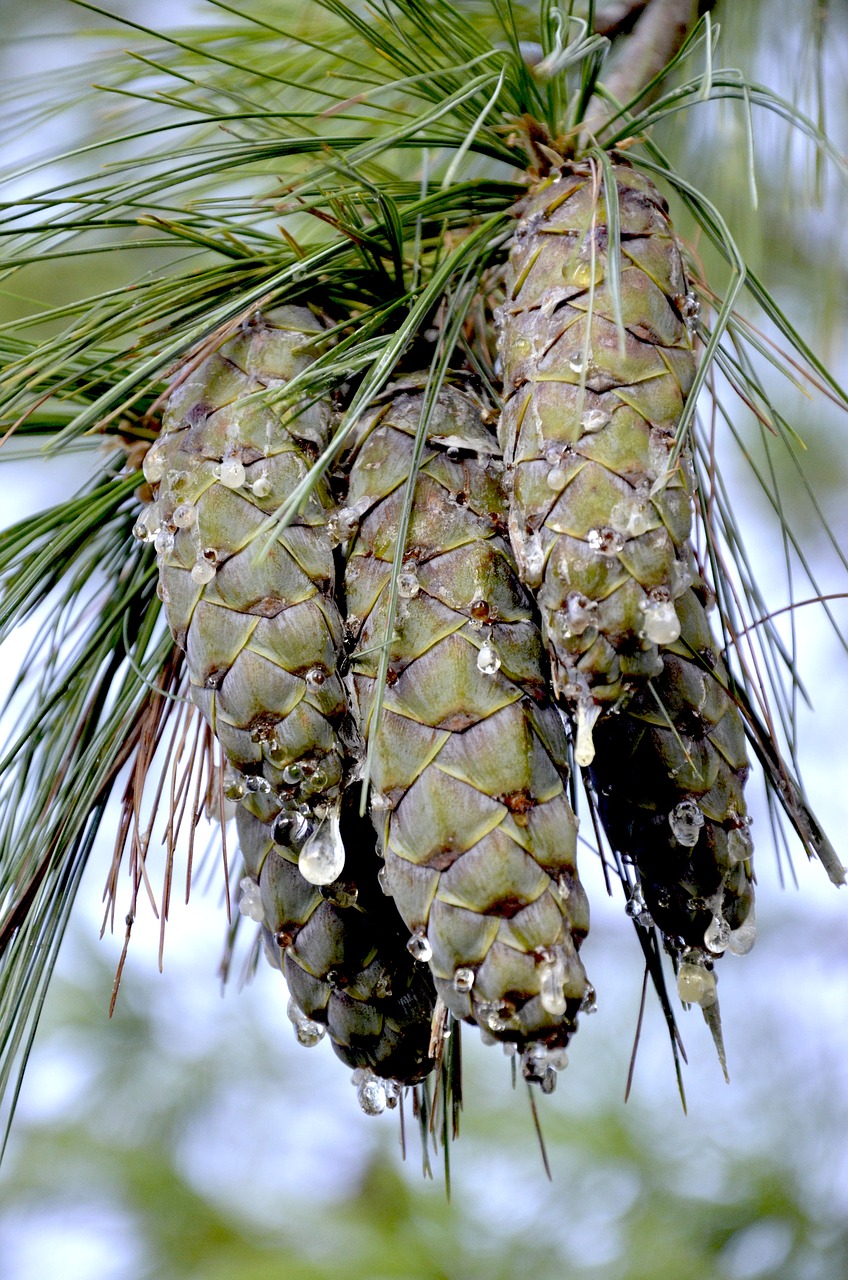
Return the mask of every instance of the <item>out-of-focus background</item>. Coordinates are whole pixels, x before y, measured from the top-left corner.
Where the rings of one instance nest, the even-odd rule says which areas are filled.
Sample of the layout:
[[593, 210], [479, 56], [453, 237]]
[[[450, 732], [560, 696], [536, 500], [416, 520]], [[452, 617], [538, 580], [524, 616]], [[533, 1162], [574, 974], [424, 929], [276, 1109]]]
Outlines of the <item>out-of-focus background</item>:
[[[820, 867], [777, 859], [755, 779], [759, 940], [749, 957], [726, 956], [718, 970], [731, 1082], [726, 1086], [699, 1011], [681, 1012], [688, 1116], [680, 1108], [666, 1028], [650, 993], [628, 1103], [623, 1102], [642, 984], [641, 953], [620, 896], [608, 901], [597, 861], [586, 849], [581, 870], [593, 903], [593, 927], [583, 955], [599, 995], [597, 1015], [584, 1019], [555, 1096], [538, 1100], [554, 1180], [545, 1179], [524, 1086], [512, 1090], [509, 1060], [464, 1033], [466, 1103], [461, 1141], [452, 1148], [450, 1202], [437, 1156], [434, 1180], [423, 1179], [417, 1133], [408, 1114], [405, 1162], [395, 1113], [371, 1120], [359, 1113], [348, 1075], [325, 1042], [307, 1051], [293, 1041], [279, 975], [264, 967], [244, 991], [233, 982], [222, 997], [217, 973], [225, 927], [218, 873], [199, 876], [189, 905], [172, 907], [162, 975], [157, 970], [158, 923], [142, 904], [114, 1018], [106, 1016], [123, 930], [98, 940], [110, 846], [106, 838], [94, 852], [43, 1017], [0, 1179], [0, 1274], [7, 1280], [183, 1280], [288, 1280], [488, 1277], [577, 1280], [838, 1280], [848, 1272], [848, 892], [832, 889]], [[755, 269], [839, 378], [846, 382], [846, 179], [829, 171], [818, 204], [812, 155], [761, 113], [753, 116], [758, 209], [752, 207], [745, 134], [738, 109], [709, 104], [665, 129], [662, 142], [723, 212]], [[815, 607], [798, 610], [801, 665], [815, 708], [799, 712], [799, 730], [809, 792], [844, 861], [848, 859], [848, 753], [845, 735], [848, 659]], [[719, 57], [812, 111], [817, 109], [814, 45], [807, 27], [812, 6], [792, 0], [738, 4], [724, 3], [714, 13], [722, 28]], [[3, 0], [0, 71], [29, 72], [48, 86], [81, 53], [71, 31], [98, 23], [106, 46], [114, 24], [59, 0], [32, 6]], [[848, 420], [820, 397], [810, 400], [765, 374], [807, 447], [805, 463], [837, 541], [847, 547]], [[787, 604], [778, 539], [740, 452], [727, 445], [725, 466], [748, 548], [772, 608]], [[4, 524], [57, 500], [86, 478], [86, 454], [51, 462], [17, 459], [5, 447], [0, 472]], [[844, 148], [847, 136], [848, 5], [831, 2], [821, 67], [830, 134]], [[836, 557], [787, 471], [792, 518], [826, 590], [839, 590]], [[0, 293], [2, 318], [79, 292], [87, 265], [30, 276], [27, 300]], [[111, 0], [107, 7], [149, 25], [216, 18], [215, 8], [179, 0]], [[86, 124], [82, 111], [15, 147], [55, 150]], [[753, 422], [737, 404], [737, 425], [752, 456], [760, 454]], [[24, 651], [25, 636], [2, 661], [9, 673]], [[723, 285], [727, 270], [707, 255], [708, 270]]]

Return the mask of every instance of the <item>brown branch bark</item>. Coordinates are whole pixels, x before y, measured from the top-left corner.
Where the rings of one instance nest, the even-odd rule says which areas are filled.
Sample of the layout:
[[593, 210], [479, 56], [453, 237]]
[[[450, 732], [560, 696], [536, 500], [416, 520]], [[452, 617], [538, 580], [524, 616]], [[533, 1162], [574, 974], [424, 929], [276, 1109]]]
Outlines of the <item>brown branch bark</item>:
[[595, 33], [611, 39], [630, 30], [648, 3], [648, 0], [615, 0], [615, 2], [605, 5], [601, 11], [595, 16], [594, 28]]
[[[619, 102], [626, 103], [638, 95], [663, 68], [680, 48], [701, 12], [713, 5], [695, 0], [648, 0], [631, 34], [627, 39], [620, 56], [602, 83]], [[601, 133], [613, 112], [608, 104], [597, 98], [592, 100], [586, 114], [583, 138]], [[634, 8], [623, 2], [622, 8]]]

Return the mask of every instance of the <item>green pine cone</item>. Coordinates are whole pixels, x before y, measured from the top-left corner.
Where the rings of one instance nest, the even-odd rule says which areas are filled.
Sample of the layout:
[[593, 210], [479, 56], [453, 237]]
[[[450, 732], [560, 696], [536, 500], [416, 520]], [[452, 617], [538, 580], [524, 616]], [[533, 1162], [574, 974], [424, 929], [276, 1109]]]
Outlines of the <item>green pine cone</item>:
[[507, 544], [501, 464], [492, 457], [496, 447], [471, 396], [449, 388], [439, 397], [415, 490], [384, 701], [378, 726], [371, 720], [385, 628], [395, 542], [424, 397], [398, 393], [363, 428], [350, 475], [349, 506], [362, 520], [351, 540], [345, 582], [351, 627], [357, 639], [351, 667], [363, 731], [374, 743], [371, 807], [385, 860], [385, 881], [411, 934], [410, 949], [421, 961], [429, 959], [439, 995], [455, 1017], [477, 1022], [487, 1034], [518, 1045], [526, 1076], [551, 1088], [579, 1009], [591, 993], [577, 951], [588, 929], [588, 907], [575, 867], [576, 822], [566, 794], [566, 743], [561, 716], [547, 698], [547, 670], [540, 636]]
[[649, 180], [620, 160], [614, 164], [620, 220], [620, 291], [624, 338], [622, 343], [607, 279], [609, 237], [606, 200], [599, 167], [589, 163], [570, 164], [528, 197], [510, 254], [499, 342], [506, 397], [498, 432], [511, 481], [510, 534], [523, 580], [536, 590], [556, 687], [580, 715], [577, 761], [587, 765], [591, 758], [591, 726], [601, 707], [616, 703], [635, 683], [660, 672], [658, 645], [674, 642], [681, 628], [674, 604], [693, 579], [690, 550], [691, 502], [687, 459], [669, 473], [669, 459], [679, 418], [694, 377], [695, 363], [687, 320], [695, 306], [664, 200]]
[[334, 563], [326, 528], [328, 496], [319, 485], [298, 518], [276, 537], [268, 554], [258, 554], [256, 537], [264, 520], [281, 506], [327, 441], [330, 422], [329, 406], [320, 401], [283, 412], [261, 394], [281, 387], [315, 359], [307, 346], [322, 334], [321, 325], [306, 308], [284, 307], [260, 318], [187, 376], [170, 394], [160, 439], [145, 458], [145, 475], [155, 490], [155, 501], [140, 522], [154, 535], [160, 570], [160, 591], [174, 640], [186, 651], [191, 693], [219, 740], [230, 765], [240, 773], [228, 783], [228, 795], [236, 800], [247, 792], [270, 793], [278, 807], [337, 801], [344, 773], [344, 751], [338, 734], [346, 728], [347, 699], [336, 667], [344, 630], [334, 598]]
[[633, 909], [636, 916], [643, 905], [678, 953], [693, 947], [710, 960], [729, 949], [743, 954], [754, 944], [752, 852], [743, 788], [749, 770], [742, 716], [727, 691], [728, 673], [714, 646], [704, 606], [693, 588], [676, 603], [683, 624], [679, 641], [663, 649], [663, 673], [648, 687], [637, 690], [621, 712], [604, 717], [595, 730], [595, 756], [590, 770], [602, 820], [612, 845], [636, 866], [639, 888]]
[[401, 1085], [416, 1083], [428, 1074], [433, 1065], [428, 1053], [435, 996], [429, 974], [412, 960], [406, 947], [407, 934], [394, 907], [377, 884], [374, 828], [356, 814], [354, 804], [358, 796], [355, 787], [346, 798], [341, 817], [341, 834], [346, 852], [344, 875], [321, 889], [306, 882], [298, 870], [297, 856], [286, 842], [297, 835], [297, 822], [285, 815], [272, 826], [262, 816], [263, 799], [255, 798], [239, 808], [237, 820], [245, 871], [240, 907], [243, 913], [262, 923], [266, 957], [284, 973], [291, 995], [289, 1014], [301, 1044], [314, 1045], [327, 1031], [337, 1056], [351, 1068], [360, 1068]]

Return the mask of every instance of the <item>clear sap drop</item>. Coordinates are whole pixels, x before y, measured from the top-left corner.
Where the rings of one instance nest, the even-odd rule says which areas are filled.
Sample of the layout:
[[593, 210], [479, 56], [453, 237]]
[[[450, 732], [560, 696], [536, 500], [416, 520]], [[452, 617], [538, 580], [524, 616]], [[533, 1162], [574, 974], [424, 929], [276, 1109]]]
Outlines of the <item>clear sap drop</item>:
[[614, 505], [610, 513], [610, 524], [615, 530], [628, 537], [637, 537], [648, 531], [656, 523], [656, 514], [650, 502], [636, 497], [622, 499]]
[[337, 545], [351, 539], [355, 534], [359, 524], [359, 518], [356, 509], [345, 507], [337, 510], [330, 517], [327, 523], [328, 534], [333, 545]]
[[412, 933], [407, 943], [407, 949], [414, 960], [423, 963], [428, 962], [432, 957], [432, 948], [426, 936], [426, 932], [423, 928], [419, 928]]
[[175, 541], [174, 534], [166, 529], [160, 529], [154, 540], [154, 546], [157, 554], [164, 556], [171, 552], [173, 549]]
[[567, 598], [565, 611], [568, 633], [575, 636], [583, 634], [589, 626], [594, 625], [597, 619], [597, 602], [578, 592], [570, 592]]
[[272, 484], [266, 473], [262, 473], [251, 485], [254, 496], [261, 499], [269, 496], [272, 490]]
[[653, 643], [665, 645], [674, 643], [680, 637], [681, 625], [672, 600], [654, 600], [648, 599], [643, 605], [645, 617], [644, 630], [645, 637]]
[[203, 585], [207, 584], [215, 578], [217, 570], [215, 566], [207, 561], [203, 560], [198, 560], [191, 569], [191, 578], [197, 583]]
[[194, 523], [196, 516], [196, 512], [194, 506], [189, 503], [180, 503], [174, 510], [171, 518], [174, 525], [178, 528], [188, 528]]
[[592, 763], [595, 753], [593, 738], [593, 728], [601, 710], [600, 705], [586, 698], [581, 698], [577, 705], [576, 718], [576, 735], [574, 752], [575, 763], [583, 768]]
[[619, 532], [609, 527], [600, 527], [589, 530], [586, 540], [591, 549], [602, 555], [612, 557], [618, 554], [624, 546], [624, 540]]
[[694, 847], [697, 843], [704, 824], [704, 815], [695, 801], [688, 799], [679, 803], [669, 814], [669, 823], [674, 837], [678, 843], [685, 847]]
[[223, 788], [225, 799], [236, 802], [242, 799], [246, 793], [247, 789], [242, 775], [236, 772], [228, 770], [224, 778]]
[[727, 945], [727, 950], [736, 955], [745, 955], [752, 949], [756, 941], [757, 929], [753, 908], [746, 919], [737, 929], [730, 932]]
[[326, 1028], [314, 1020], [304, 1017], [295, 1024], [295, 1033], [298, 1043], [304, 1047], [311, 1048], [318, 1044], [324, 1037], [326, 1033]]
[[732, 829], [727, 835], [727, 851], [729, 859], [733, 862], [744, 862], [753, 855], [753, 843], [747, 828]]
[[414, 598], [419, 594], [420, 588], [420, 584], [417, 575], [412, 571], [405, 571], [398, 575], [397, 582], [398, 595], [405, 599], [410, 599]]
[[380, 869], [377, 876], [379, 886], [384, 895], [388, 897], [393, 896], [391, 886], [389, 882], [387, 868], [384, 864]]
[[731, 934], [731, 927], [719, 912], [712, 919], [704, 934], [704, 942], [707, 949], [714, 954], [720, 955], [727, 949]]
[[324, 820], [304, 845], [299, 857], [298, 864], [301, 874], [307, 882], [316, 885], [327, 885], [336, 880], [343, 870], [345, 859], [345, 854], [339, 830], [338, 819], [335, 815]]
[[245, 469], [241, 461], [234, 458], [228, 458], [214, 468], [214, 474], [221, 484], [230, 489], [238, 489], [244, 485], [246, 477]]
[[474, 984], [475, 976], [473, 969], [466, 967], [460, 967], [455, 970], [452, 983], [454, 990], [460, 993], [466, 993], [470, 991]]
[[258, 923], [262, 922], [264, 918], [264, 913], [258, 884], [249, 877], [243, 877], [240, 882], [239, 910], [242, 915]]
[[581, 418], [581, 426], [584, 433], [589, 434], [595, 433], [608, 425], [611, 420], [610, 414], [598, 409], [585, 411]]
[[296, 811], [284, 810], [275, 819], [272, 829], [272, 837], [275, 843], [281, 847], [294, 848], [301, 844], [308, 834], [308, 823], [305, 816]]
[[165, 474], [166, 466], [165, 453], [161, 445], [154, 445], [149, 449], [144, 458], [142, 468], [145, 479], [151, 485], [159, 483]]
[[387, 1096], [386, 1089], [382, 1081], [373, 1074], [357, 1085], [357, 1099], [362, 1110], [366, 1115], [375, 1116], [380, 1114], [385, 1110], [387, 1103]]
[[568, 473], [564, 467], [553, 467], [548, 472], [546, 478], [546, 485], [553, 491], [559, 493], [565, 486], [568, 479]]
[[541, 538], [538, 533], [533, 533], [514, 545], [515, 551], [523, 581], [530, 586], [538, 586], [541, 581], [545, 562], [545, 554]]
[[376, 813], [390, 811], [393, 807], [393, 801], [390, 796], [377, 792], [372, 792], [370, 802], [372, 812]]
[[491, 642], [487, 641], [479, 649], [476, 661], [477, 668], [483, 675], [495, 675], [501, 666], [501, 659]]
[[540, 968], [540, 1001], [544, 1010], [553, 1016], [560, 1016], [565, 1013], [567, 1003], [563, 988], [565, 979], [565, 966], [561, 957], [557, 957], [551, 961], [544, 963]]
[[312, 1047], [321, 1041], [326, 1032], [325, 1027], [309, 1018], [296, 1002], [294, 998], [290, 998], [287, 1005], [287, 1016], [293, 1025], [298, 1042], [305, 1047]]
[[307, 671], [305, 679], [307, 686], [310, 690], [315, 690], [323, 686], [326, 681], [327, 675], [326, 671], [320, 667], [316, 667]]
[[245, 778], [245, 784], [248, 791], [253, 793], [262, 794], [269, 794], [272, 788], [270, 782], [260, 775], [252, 775]]
[[142, 511], [132, 530], [133, 535], [139, 542], [146, 543], [153, 541], [159, 532], [158, 518], [155, 505], [149, 505]]
[[677, 980], [678, 995], [683, 1002], [697, 1004], [705, 1008], [715, 1003], [717, 996], [715, 975], [700, 965], [685, 961], [679, 968]]

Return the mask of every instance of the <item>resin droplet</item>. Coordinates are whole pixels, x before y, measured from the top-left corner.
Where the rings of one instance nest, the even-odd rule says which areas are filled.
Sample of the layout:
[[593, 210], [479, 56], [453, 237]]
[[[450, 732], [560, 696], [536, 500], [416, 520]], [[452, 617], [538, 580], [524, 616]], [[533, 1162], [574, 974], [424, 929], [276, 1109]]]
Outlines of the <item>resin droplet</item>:
[[737, 929], [730, 932], [727, 945], [727, 950], [736, 955], [745, 955], [753, 948], [757, 935], [757, 928], [753, 908], [746, 919]]
[[587, 983], [580, 1005], [580, 1012], [587, 1016], [593, 1014], [597, 1011], [597, 996], [595, 988], [591, 983]]
[[145, 508], [134, 525], [132, 531], [133, 535], [139, 542], [146, 543], [153, 541], [159, 532], [159, 528], [155, 506], [150, 506]]
[[144, 476], [148, 483], [152, 485], [156, 484], [163, 478], [166, 468], [166, 462], [164, 450], [160, 445], [154, 445], [149, 449], [144, 458], [142, 468]]
[[675, 599], [684, 593], [692, 584], [694, 580], [694, 576], [690, 568], [682, 561], [676, 560], [672, 566], [671, 581], [671, 591]]
[[683, 962], [678, 972], [677, 982], [678, 994], [681, 1000], [686, 1003], [698, 1004], [702, 1007], [708, 1007], [716, 1002], [717, 996], [715, 975], [702, 966], [689, 962]]
[[708, 950], [714, 954], [721, 954], [727, 949], [731, 934], [730, 926], [720, 913], [717, 913], [711, 921], [704, 934], [704, 943]]
[[271, 785], [269, 781], [260, 775], [251, 775], [245, 778], [245, 784], [248, 791], [257, 794], [269, 794], [271, 791]]
[[288, 786], [294, 786], [298, 785], [302, 782], [304, 775], [302, 766], [298, 764], [291, 764], [284, 769], [282, 776], [284, 784]]
[[165, 556], [173, 550], [175, 540], [174, 534], [165, 529], [160, 529], [155, 538], [154, 545], [157, 554]]
[[372, 792], [370, 803], [372, 812], [383, 812], [390, 811], [394, 806], [393, 801], [390, 796], [377, 792]]
[[189, 503], [180, 503], [174, 510], [171, 517], [173, 524], [180, 528], [188, 528], [194, 523], [196, 516], [195, 508]]
[[263, 473], [250, 486], [255, 497], [262, 499], [270, 495], [272, 488], [271, 482], [267, 475]]
[[741, 862], [750, 858], [753, 852], [753, 843], [747, 828], [740, 828], [729, 831], [727, 839], [727, 853], [730, 860], [734, 862]]
[[391, 1079], [384, 1079], [383, 1084], [386, 1095], [386, 1107], [391, 1110], [396, 1109], [399, 1103], [403, 1088], [402, 1084], [399, 1081]]
[[597, 602], [578, 592], [570, 592], [566, 600], [566, 623], [569, 633], [576, 636], [584, 633], [588, 627], [596, 623]]
[[385, 1087], [382, 1081], [375, 1076], [371, 1075], [359, 1084], [357, 1090], [357, 1099], [362, 1110], [366, 1115], [375, 1116], [380, 1114], [385, 1110], [387, 1103], [387, 1096]]
[[322, 687], [326, 681], [327, 673], [323, 668], [315, 667], [307, 671], [305, 679], [308, 688], [313, 690]]
[[540, 1001], [544, 1010], [553, 1016], [560, 1016], [565, 1013], [567, 1004], [563, 989], [565, 978], [565, 967], [561, 956], [540, 966]]
[[226, 799], [237, 802], [243, 798], [247, 789], [242, 775], [237, 773], [228, 771], [224, 778], [223, 789]]
[[614, 505], [610, 513], [610, 523], [613, 528], [622, 534], [630, 537], [637, 537], [648, 531], [656, 521], [656, 513], [650, 502], [635, 497], [623, 499]]
[[695, 801], [688, 799], [679, 803], [669, 814], [669, 822], [673, 835], [678, 842], [685, 847], [694, 847], [697, 843], [704, 824], [704, 815]]
[[585, 354], [583, 351], [573, 351], [570, 355], [568, 361], [569, 369], [573, 372], [581, 375], [587, 373], [593, 358], [591, 351]]
[[419, 594], [420, 588], [420, 584], [416, 574], [412, 571], [405, 571], [398, 575], [397, 582], [397, 587], [399, 596], [405, 599], [410, 599], [414, 598]]
[[625, 913], [640, 926], [647, 929], [653, 926], [654, 922], [648, 910], [642, 893], [641, 886], [636, 885], [630, 898], [625, 907]]
[[215, 565], [204, 560], [200, 560], [195, 563], [191, 570], [191, 577], [197, 583], [203, 585], [207, 584], [215, 578], [217, 571]]
[[377, 877], [379, 886], [384, 895], [388, 897], [393, 896], [391, 886], [388, 877], [388, 871], [385, 865], [380, 868]]
[[318, 1044], [324, 1037], [326, 1033], [326, 1027], [313, 1020], [305, 1017], [295, 1025], [295, 1033], [298, 1043], [304, 1047], [311, 1048]]
[[287, 1005], [287, 1016], [293, 1025], [298, 1042], [305, 1047], [312, 1047], [321, 1041], [326, 1033], [325, 1027], [309, 1018], [307, 1016], [293, 998], [290, 998]]
[[298, 812], [284, 810], [277, 817], [272, 828], [272, 837], [275, 843], [282, 847], [296, 848], [307, 836], [309, 827], [306, 818]]
[[419, 962], [424, 963], [428, 962], [432, 957], [432, 948], [426, 936], [426, 932], [423, 928], [419, 928], [412, 933], [407, 943], [407, 949], [414, 959]]
[[304, 845], [298, 860], [298, 868], [306, 881], [315, 885], [327, 885], [336, 880], [344, 867], [345, 854], [339, 830], [338, 817], [332, 816], [324, 821], [309, 838]]
[[453, 981], [454, 990], [460, 993], [466, 993], [470, 991], [474, 984], [475, 976], [473, 969], [466, 967], [461, 967], [454, 972]]
[[589, 434], [599, 431], [609, 424], [611, 418], [609, 414], [601, 410], [596, 409], [584, 412], [581, 418], [581, 424], [584, 433]]
[[263, 922], [264, 914], [259, 887], [257, 883], [249, 877], [245, 877], [240, 880], [240, 896], [238, 905], [240, 914], [258, 923]]
[[586, 698], [581, 698], [577, 705], [576, 720], [576, 735], [574, 753], [575, 763], [582, 767], [586, 767], [592, 763], [595, 753], [593, 738], [593, 729], [601, 709], [600, 705]]
[[645, 616], [644, 636], [653, 643], [665, 645], [674, 643], [680, 637], [681, 625], [672, 600], [649, 599], [642, 604]]
[[602, 555], [611, 557], [616, 555], [623, 549], [624, 541], [620, 533], [610, 527], [600, 527], [589, 530], [586, 541], [590, 547]]
[[480, 648], [477, 656], [476, 663], [478, 670], [485, 675], [495, 675], [501, 666], [501, 659], [493, 645], [487, 641]]
[[220, 465], [215, 467], [213, 474], [226, 488], [237, 489], [244, 485], [246, 476], [243, 464], [238, 459], [230, 458], [224, 460]]
[[528, 586], [537, 586], [541, 583], [545, 562], [545, 554], [540, 535], [536, 532], [521, 538], [514, 538], [513, 546], [522, 579]]
[[568, 473], [565, 468], [559, 467], [553, 467], [548, 472], [546, 478], [546, 484], [553, 492], [560, 492], [566, 485], [568, 478]]
[[528, 1046], [524, 1051], [521, 1058], [523, 1078], [529, 1082], [538, 1084], [544, 1093], [552, 1093], [556, 1087], [557, 1073], [567, 1067], [568, 1061], [565, 1049], [561, 1047], [549, 1047], [540, 1041]]
[[359, 518], [355, 509], [346, 507], [339, 509], [331, 515], [327, 523], [328, 534], [333, 545], [350, 540], [356, 533], [359, 523]]

